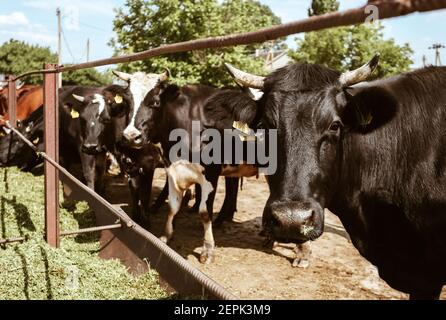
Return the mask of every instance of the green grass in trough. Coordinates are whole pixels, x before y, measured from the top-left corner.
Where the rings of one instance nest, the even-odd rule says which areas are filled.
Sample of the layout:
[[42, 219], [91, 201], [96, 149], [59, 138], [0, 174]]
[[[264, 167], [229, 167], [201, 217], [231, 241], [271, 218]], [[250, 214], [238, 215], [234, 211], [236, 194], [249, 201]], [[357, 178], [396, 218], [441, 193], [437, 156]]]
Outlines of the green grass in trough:
[[[162, 299], [170, 297], [158, 284], [158, 275], [154, 270], [138, 277], [132, 276], [118, 260], [103, 260], [98, 257], [99, 243], [97, 233], [62, 238], [60, 249], [51, 248], [44, 242], [44, 215], [43, 176], [35, 176], [30, 173], [24, 173], [15, 168], [0, 168], [0, 238], [24, 236], [30, 239], [20, 244], [9, 244], [0, 246], [0, 300], [5, 299]], [[60, 210], [61, 230], [74, 230], [94, 226], [94, 215], [89, 209], [87, 203], [79, 202], [74, 211]]]

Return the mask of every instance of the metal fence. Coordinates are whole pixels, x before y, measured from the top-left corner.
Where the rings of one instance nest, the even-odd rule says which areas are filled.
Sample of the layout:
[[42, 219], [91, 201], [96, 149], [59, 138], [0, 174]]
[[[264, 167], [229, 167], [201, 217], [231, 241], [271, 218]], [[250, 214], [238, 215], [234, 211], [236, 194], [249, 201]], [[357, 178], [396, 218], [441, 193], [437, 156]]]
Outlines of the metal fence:
[[[270, 27], [251, 32], [194, 40], [171, 44], [149, 49], [142, 52], [68, 66], [46, 64], [42, 70], [31, 71], [17, 76], [8, 76], [9, 96], [9, 115], [12, 126], [16, 125], [16, 81], [26, 76], [37, 74], [44, 74], [45, 153], [41, 154], [45, 160], [45, 209], [46, 239], [49, 245], [56, 247], [60, 246], [60, 237], [65, 235], [102, 230], [101, 244], [106, 244], [102, 251], [104, 257], [117, 257], [138, 272], [143, 272], [147, 267], [147, 260], [171, 286], [180, 293], [223, 299], [233, 299], [233, 295], [191, 265], [174, 251], [138, 225], [120, 209], [115, 207], [84, 185], [58, 164], [59, 131], [58, 124], [58, 92], [57, 88], [59, 73], [119, 63], [127, 63], [166, 54], [189, 51], [259, 43], [298, 33], [363, 23], [366, 19], [368, 6], [373, 5], [379, 11], [379, 19], [384, 19], [401, 16], [416, 12], [424, 12], [446, 8], [446, 0], [373, 0], [359, 8], [312, 17], [298, 21]], [[79, 199], [87, 200], [97, 216], [97, 222], [104, 226], [81, 230], [60, 232], [59, 227], [59, 177]], [[16, 238], [14, 239], [0, 239], [0, 243], [6, 243], [25, 240]]]

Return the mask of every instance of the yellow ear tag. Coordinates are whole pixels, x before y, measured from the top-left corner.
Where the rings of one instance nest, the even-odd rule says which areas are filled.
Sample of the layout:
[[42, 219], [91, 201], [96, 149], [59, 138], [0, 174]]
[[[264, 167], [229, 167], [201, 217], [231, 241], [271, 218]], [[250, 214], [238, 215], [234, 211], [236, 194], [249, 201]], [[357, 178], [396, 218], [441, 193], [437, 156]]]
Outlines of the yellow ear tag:
[[38, 144], [38, 143], [40, 140], [38, 136], [34, 141], [33, 139], [33, 143], [34, 145]]
[[79, 114], [76, 110], [72, 109], [71, 110], [71, 117], [74, 119], [79, 118]]
[[119, 95], [117, 95], [114, 97], [114, 101], [118, 104], [121, 104], [123, 101], [123, 97]]

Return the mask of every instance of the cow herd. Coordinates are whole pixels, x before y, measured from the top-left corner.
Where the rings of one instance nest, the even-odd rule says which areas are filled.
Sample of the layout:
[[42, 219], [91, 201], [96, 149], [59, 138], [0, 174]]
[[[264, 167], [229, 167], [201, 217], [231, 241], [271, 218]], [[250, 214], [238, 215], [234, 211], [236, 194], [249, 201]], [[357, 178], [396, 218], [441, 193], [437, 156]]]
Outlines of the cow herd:
[[[212, 129], [224, 135], [226, 131], [246, 126], [254, 133], [252, 137], [240, 136], [244, 149], [250, 141], [275, 145], [277, 168], [266, 176], [270, 191], [263, 213], [263, 232], [269, 244], [273, 241], [294, 243], [300, 248], [321, 236], [324, 230], [324, 208], [338, 215], [360, 254], [377, 266], [380, 275], [390, 286], [407, 293], [414, 299], [438, 299], [446, 279], [446, 133], [446, 68], [430, 67], [383, 79], [365, 82], [378, 65], [379, 54], [361, 68], [343, 73], [316, 64], [298, 63], [284, 67], [265, 77], [249, 74], [227, 64], [227, 69], [239, 88], [220, 89], [204, 85], [187, 85], [180, 87], [169, 83], [170, 71], [158, 74], [113, 72], [125, 84], [102, 87], [71, 86], [59, 88], [59, 161], [67, 170], [76, 164], [81, 164], [82, 172], [79, 178], [101, 195], [105, 194], [104, 176], [107, 171], [119, 171], [127, 175], [131, 192], [133, 219], [149, 227], [149, 213], [158, 209], [168, 197], [169, 212], [163, 240], [167, 242], [173, 235], [173, 219], [180, 209], [185, 192], [194, 184], [197, 198], [193, 209], [198, 212], [204, 228], [204, 238], [200, 262], [211, 262], [215, 244], [211, 228], [232, 220], [235, 210], [240, 177], [257, 175], [262, 164], [243, 161], [216, 163], [193, 162], [190, 156], [193, 152], [207, 147], [211, 142], [204, 139], [187, 139], [189, 154], [171, 157], [178, 142], [170, 134], [178, 128], [193, 135], [193, 122], [198, 122], [202, 129]], [[41, 87], [29, 88], [18, 99], [18, 128], [39, 150], [43, 150], [43, 100], [35, 93], [34, 102], [22, 102], [30, 94], [43, 91]], [[0, 160], [3, 166], [14, 165], [28, 171], [42, 160], [14, 134], [3, 128], [0, 144]], [[153, 176], [156, 168], [166, 168], [166, 185], [152, 207], [150, 203]], [[218, 180], [221, 175], [225, 176], [225, 201], [217, 217], [213, 220], [213, 204]], [[256, 134], [261, 131], [276, 133], [274, 142], [268, 135]], [[308, 264], [308, 256], [301, 260], [303, 266]], [[4, 97], [0, 98], [3, 107], [6, 103]], [[222, 146], [221, 153], [230, 151]]]

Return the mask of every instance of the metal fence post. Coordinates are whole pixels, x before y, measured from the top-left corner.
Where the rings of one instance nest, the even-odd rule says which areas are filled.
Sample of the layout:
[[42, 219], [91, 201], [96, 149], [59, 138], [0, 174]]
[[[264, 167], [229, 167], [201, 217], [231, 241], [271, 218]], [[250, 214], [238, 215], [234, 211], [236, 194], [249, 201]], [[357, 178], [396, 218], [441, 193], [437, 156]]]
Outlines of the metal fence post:
[[[44, 75], [44, 109], [45, 131], [45, 151], [48, 156], [58, 162], [59, 134], [58, 89], [58, 73], [49, 73]], [[52, 165], [45, 160], [45, 210], [46, 240], [49, 245], [55, 247], [59, 247], [60, 242], [59, 219], [59, 171]], [[58, 65], [50, 64], [45, 64], [44, 69], [54, 69]]]
[[9, 77], [8, 75], [8, 106], [9, 122], [11, 126], [16, 127], [17, 124], [16, 119], [16, 105], [17, 101], [16, 94], [16, 81], [14, 80], [14, 76], [10, 75]]

